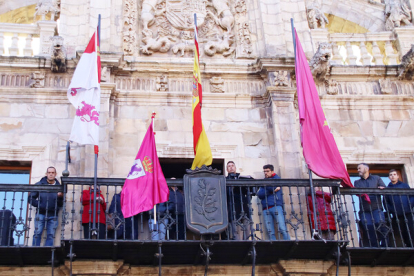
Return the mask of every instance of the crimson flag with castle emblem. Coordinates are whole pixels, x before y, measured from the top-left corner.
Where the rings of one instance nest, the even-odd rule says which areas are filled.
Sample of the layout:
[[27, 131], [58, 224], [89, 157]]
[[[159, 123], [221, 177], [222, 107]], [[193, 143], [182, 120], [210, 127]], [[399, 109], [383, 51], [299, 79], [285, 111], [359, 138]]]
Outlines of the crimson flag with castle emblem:
[[101, 65], [99, 49], [99, 43], [98, 30], [93, 35], [83, 54], [82, 55], [74, 73], [67, 92], [68, 99], [76, 109], [74, 120], [69, 140], [83, 145], [88, 144], [95, 145], [96, 149], [99, 143], [99, 124], [100, 102], [100, 85]]
[[139, 213], [147, 211], [153, 208], [156, 204], [168, 201], [169, 195], [169, 190], [163, 173], [159, 161], [157, 154], [153, 129], [153, 122], [151, 122], [134, 162], [126, 179], [121, 194], [121, 206], [122, 212], [125, 218], [133, 216]]

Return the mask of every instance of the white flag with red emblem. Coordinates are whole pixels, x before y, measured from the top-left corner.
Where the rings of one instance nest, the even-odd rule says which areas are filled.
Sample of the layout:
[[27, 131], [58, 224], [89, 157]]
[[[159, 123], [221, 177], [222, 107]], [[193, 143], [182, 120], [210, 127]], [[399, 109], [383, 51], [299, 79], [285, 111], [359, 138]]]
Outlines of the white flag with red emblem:
[[69, 140], [81, 144], [99, 145], [99, 125], [100, 103], [100, 84], [101, 66], [99, 48], [99, 41], [98, 32], [95, 32], [81, 57], [79, 62], [76, 68], [67, 92], [69, 100], [76, 109], [76, 112]]

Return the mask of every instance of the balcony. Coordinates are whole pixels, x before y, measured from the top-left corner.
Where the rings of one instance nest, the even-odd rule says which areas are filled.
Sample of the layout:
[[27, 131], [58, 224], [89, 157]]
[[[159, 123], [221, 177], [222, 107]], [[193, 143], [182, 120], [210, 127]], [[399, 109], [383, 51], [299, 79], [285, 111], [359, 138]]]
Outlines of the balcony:
[[[120, 208], [119, 195], [125, 179], [98, 178], [97, 184], [99, 189], [95, 198], [92, 178], [61, 177], [62, 186], [0, 184], [1, 209], [0, 214], [0, 243], [1, 265], [60, 265], [67, 260], [94, 259], [121, 260], [132, 265], [195, 265], [224, 264], [251, 265], [254, 271], [254, 265], [276, 263], [280, 260], [296, 259], [333, 260], [343, 265], [379, 265], [414, 265], [412, 202], [408, 199], [403, 214], [392, 214], [404, 198], [414, 197], [414, 191], [399, 189], [351, 189], [339, 188], [339, 180], [314, 180], [315, 213], [308, 179], [227, 180], [226, 186], [229, 226], [223, 233], [208, 235], [199, 235], [185, 229], [185, 218], [180, 201], [176, 199], [182, 195], [183, 179], [167, 179], [170, 190], [170, 201], [158, 208], [155, 225], [153, 212], [142, 213], [124, 220]], [[46, 229], [41, 238], [35, 236], [36, 222], [39, 214], [57, 224], [55, 235], [51, 241], [52, 245], [46, 246]], [[281, 214], [278, 208], [268, 208], [273, 199], [277, 206], [277, 193], [270, 193], [262, 187], [282, 187], [283, 205]], [[281, 220], [274, 219], [275, 237], [269, 237], [265, 217], [270, 215], [281, 216]], [[360, 198], [365, 193], [376, 199], [367, 207], [359, 204]], [[311, 223], [316, 212], [318, 233], [311, 233]], [[288, 238], [281, 231], [280, 221], [286, 225]], [[63, 198], [56, 197], [56, 193], [63, 193]], [[264, 194], [264, 201], [257, 197]], [[101, 222], [102, 229], [94, 222]], [[384, 210], [378, 212], [375, 206]], [[94, 216], [94, 197], [96, 211]], [[43, 211], [36, 207], [43, 206]]]

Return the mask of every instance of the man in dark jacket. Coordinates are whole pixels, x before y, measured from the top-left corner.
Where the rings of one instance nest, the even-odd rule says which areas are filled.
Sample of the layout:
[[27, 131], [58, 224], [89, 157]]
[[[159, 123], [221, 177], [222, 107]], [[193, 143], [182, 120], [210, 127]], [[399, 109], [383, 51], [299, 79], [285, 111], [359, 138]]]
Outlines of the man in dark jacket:
[[[390, 196], [392, 195], [388, 195], [384, 198], [387, 210], [392, 217], [392, 219], [400, 226], [397, 228], [401, 229], [401, 234], [406, 247], [414, 247], [414, 224], [412, 210], [414, 206], [414, 196], [400, 195]], [[388, 185], [388, 188], [395, 189], [410, 189], [409, 185], [400, 181], [399, 176], [396, 170], [393, 169], [389, 171], [389, 177], [391, 181]]]
[[[258, 192], [257, 195], [261, 201], [262, 206], [263, 210], [263, 215], [267, 230], [269, 234], [269, 240], [276, 240], [274, 222], [277, 222], [278, 227], [278, 231], [282, 234], [284, 240], [291, 240], [286, 226], [284, 214], [284, 206], [283, 195], [280, 187], [268, 186], [264, 187], [261, 187]], [[265, 178], [272, 179], [281, 179], [274, 171], [274, 166], [269, 164], [263, 167]]]
[[[113, 230], [114, 234], [114, 238], [119, 239], [134, 239], [132, 240], [138, 239], [138, 233], [139, 223], [138, 225], [139, 218], [139, 214], [125, 219], [122, 212], [121, 207], [121, 192], [113, 196], [108, 212], [108, 221], [107, 225], [108, 229], [108, 233]], [[134, 235], [131, 234], [134, 233]]]
[[[63, 206], [63, 195], [61, 192], [57, 193], [41, 192], [31, 192], [29, 195], [29, 203], [33, 206], [37, 208], [36, 212], [35, 221], [35, 227], [33, 241], [33, 246], [40, 246], [43, 229], [46, 227], [47, 234], [46, 239], [45, 246], [53, 246], [55, 236], [55, 232], [57, 228], [58, 224], [58, 218], [59, 208]], [[34, 185], [61, 185], [57, 179], [55, 178], [57, 174], [55, 167], [48, 167], [46, 172], [46, 176], [44, 177], [38, 182]]]
[[[360, 209], [359, 214], [361, 227], [362, 241], [362, 246], [367, 247], [378, 247], [379, 245], [383, 247], [389, 243], [387, 229], [380, 195], [369, 195], [370, 203], [364, 197], [360, 197]], [[369, 166], [364, 163], [358, 164], [358, 172], [361, 179], [354, 181], [354, 188], [373, 188], [384, 189], [385, 185], [380, 176], [369, 174]]]
[[[250, 225], [250, 221], [252, 221], [249, 208], [249, 203], [251, 200], [251, 194], [249, 197], [248, 187], [227, 187], [227, 202], [228, 208], [229, 230], [231, 234], [231, 239], [236, 239], [236, 232], [237, 225], [242, 226], [243, 230], [243, 239], [247, 239], [249, 235], [249, 231], [248, 226]], [[228, 175], [225, 179], [252, 179], [252, 176], [242, 176], [236, 172], [236, 164], [232, 161], [228, 161], [226, 169], [227, 169]], [[227, 239], [227, 235], [225, 233], [222, 239]]]
[[170, 234], [169, 236], [170, 240], [184, 240], [185, 238], [186, 227], [185, 218], [185, 202], [184, 195], [183, 191], [174, 186], [171, 188], [169, 200], [169, 208], [171, 208], [171, 215], [176, 222], [175, 224], [171, 225]]

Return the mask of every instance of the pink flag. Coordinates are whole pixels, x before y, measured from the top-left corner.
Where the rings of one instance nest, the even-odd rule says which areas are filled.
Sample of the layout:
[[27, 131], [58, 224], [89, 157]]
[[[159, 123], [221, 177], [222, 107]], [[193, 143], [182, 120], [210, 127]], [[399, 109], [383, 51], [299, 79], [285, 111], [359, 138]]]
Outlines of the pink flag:
[[337, 179], [343, 179], [342, 186], [349, 187], [353, 187], [347, 171], [332, 134], [324, 113], [322, 109], [319, 97], [306, 57], [295, 30], [296, 44], [296, 60], [295, 67], [297, 87], [299, 112], [301, 127], [301, 141], [303, 149], [303, 154], [309, 169], [317, 175], [324, 178]]
[[130, 217], [142, 212], [150, 210], [158, 203], [166, 202], [169, 197], [169, 190], [159, 162], [156, 150], [155, 139], [153, 131], [153, 123], [151, 122], [137, 155], [133, 165], [125, 181], [121, 194], [121, 200], [122, 212], [125, 218]]
[[80, 59], [73, 76], [67, 92], [68, 99], [76, 109], [76, 112], [69, 140], [81, 144], [86, 144], [99, 145], [99, 124], [100, 102], [100, 80], [101, 66], [99, 50], [99, 39], [96, 31], [95, 32]]

